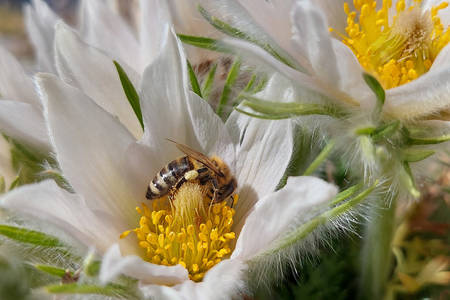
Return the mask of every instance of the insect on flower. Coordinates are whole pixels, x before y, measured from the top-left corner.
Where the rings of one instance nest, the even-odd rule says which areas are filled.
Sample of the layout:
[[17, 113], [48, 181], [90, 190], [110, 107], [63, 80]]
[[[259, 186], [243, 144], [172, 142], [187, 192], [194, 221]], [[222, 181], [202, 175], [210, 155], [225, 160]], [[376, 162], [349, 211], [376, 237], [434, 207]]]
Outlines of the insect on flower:
[[192, 149], [185, 145], [169, 140], [176, 144], [177, 148], [187, 155], [179, 158], [170, 162], [164, 167], [160, 171], [152, 180], [149, 184], [146, 195], [146, 198], [150, 200], [160, 198], [168, 194], [170, 198], [173, 198], [173, 193], [180, 189], [183, 184], [187, 182], [195, 182], [208, 188], [208, 196], [213, 203], [218, 203], [223, 201], [230, 197], [236, 189], [237, 183], [228, 166], [217, 156], [208, 157], [201, 153]]

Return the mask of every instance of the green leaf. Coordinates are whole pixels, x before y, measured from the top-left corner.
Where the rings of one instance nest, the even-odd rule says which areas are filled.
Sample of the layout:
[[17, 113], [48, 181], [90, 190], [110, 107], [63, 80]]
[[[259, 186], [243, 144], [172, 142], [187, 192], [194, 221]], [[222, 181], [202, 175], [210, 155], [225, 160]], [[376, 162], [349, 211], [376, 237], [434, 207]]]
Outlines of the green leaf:
[[197, 77], [189, 61], [187, 59], [187, 64], [189, 76], [193, 92], [195, 93], [202, 98], [203, 98], [202, 95]]
[[84, 265], [84, 271], [87, 276], [93, 277], [98, 275], [101, 265], [101, 261], [96, 260], [92, 260]]
[[335, 145], [335, 141], [334, 140], [330, 140], [327, 144], [306, 170], [303, 175], [306, 176], [312, 175], [317, 168], [325, 161], [332, 151]]
[[12, 226], [4, 225], [0, 225], [0, 234], [16, 241], [31, 244], [37, 245], [45, 247], [64, 247], [64, 244], [60, 242], [58, 238], [36, 231]]
[[204, 99], [208, 99], [209, 96], [211, 92], [215, 76], [218, 64], [214, 64], [211, 68], [206, 79], [205, 79], [201, 90], [204, 97]]
[[33, 183], [39, 181], [43, 179], [40, 174], [44, 169], [45, 171], [45, 166], [56, 166], [56, 163], [53, 158], [49, 157], [48, 153], [44, 154], [40, 153], [39, 150], [31, 148], [20, 143], [9, 137], [4, 136], [10, 145], [11, 157], [11, 163], [19, 178], [14, 181], [11, 189], [24, 184]]
[[410, 145], [429, 145], [443, 143], [449, 141], [450, 141], [450, 135], [444, 135], [439, 137], [425, 138], [417, 138], [409, 137], [407, 143]]
[[14, 189], [19, 186], [20, 182], [20, 176], [16, 176], [16, 177], [11, 183], [8, 190], [10, 191]]
[[403, 160], [409, 162], [418, 162], [423, 160], [435, 154], [435, 151], [431, 150], [410, 149], [409, 149], [402, 151]]
[[247, 41], [256, 45], [263, 49], [276, 59], [292, 68], [305, 72], [305, 70], [296, 64], [295, 64], [293, 59], [287, 57], [288, 54], [282, 55], [277, 51], [268, 43], [264, 43], [244, 32], [209, 14], [201, 5], [198, 5], [198, 10], [207, 21], [218, 30], [229, 36], [239, 39]]
[[262, 76], [258, 82], [253, 88], [250, 92], [250, 93], [254, 94], [259, 92], [263, 90], [266, 85], [268, 81], [268, 77], [264, 75], [265, 76]]
[[215, 39], [203, 37], [186, 35], [182, 34], [177, 34], [178, 38], [184, 43], [201, 48], [219, 52], [227, 53], [228, 54], [233, 53], [233, 51], [228, 47], [227, 47], [221, 42]]
[[[311, 103], [289, 102], [290, 103], [280, 102], [272, 102], [247, 95], [244, 96], [246, 100], [241, 104], [248, 107], [260, 114], [254, 114], [245, 112], [245, 114], [264, 119], [284, 119], [306, 115], [326, 115], [338, 118], [344, 117], [345, 113], [340, 110], [335, 106], [331, 105], [326, 105]], [[242, 109], [238, 110], [243, 113]]]
[[376, 128], [374, 127], [366, 127], [364, 128], [360, 128], [356, 130], [356, 134], [359, 135], [372, 135], [376, 130]]
[[[33, 266], [39, 270], [54, 276], [63, 278], [66, 274], [66, 270], [61, 268], [48, 265], [37, 264]], [[71, 275], [73, 275], [73, 272], [70, 272]]]
[[53, 179], [61, 188], [65, 189], [70, 192], [73, 193], [75, 192], [73, 188], [66, 179], [61, 173], [59, 170], [52, 169], [48, 169], [38, 173], [40, 174], [42, 178], [49, 179]]
[[400, 121], [397, 120], [379, 127], [371, 134], [372, 138], [375, 142], [382, 139], [385, 139], [391, 136], [399, 129], [401, 124]]
[[377, 103], [375, 112], [378, 116], [380, 112], [381, 113], [383, 106], [385, 102], [385, 92], [383, 88], [376, 78], [371, 75], [367, 73], [363, 73], [363, 78], [366, 83], [369, 87], [374, 93], [377, 99]]
[[409, 164], [406, 160], [404, 163], [403, 161], [403, 172], [401, 172], [401, 176], [400, 177], [403, 182], [411, 195], [415, 198], [418, 199], [420, 196], [420, 192], [417, 188], [415, 180]]
[[334, 199], [331, 204], [332, 206], [336, 205], [350, 197], [364, 186], [362, 185], [364, 184], [360, 183], [345, 189], [347, 190], [342, 191], [336, 195]]
[[218, 107], [217, 108], [217, 113], [219, 116], [223, 116], [225, 106], [227, 105], [230, 95], [233, 86], [236, 81], [239, 74], [240, 68], [241, 63], [239, 59], [236, 59], [232, 65], [228, 73], [219, 103]]
[[118, 62], [114, 60], [114, 64], [117, 70], [123, 89], [128, 100], [139, 121], [142, 128], [144, 130], [143, 118], [142, 115], [139, 96], [137, 92], [129, 78], [123, 69]]

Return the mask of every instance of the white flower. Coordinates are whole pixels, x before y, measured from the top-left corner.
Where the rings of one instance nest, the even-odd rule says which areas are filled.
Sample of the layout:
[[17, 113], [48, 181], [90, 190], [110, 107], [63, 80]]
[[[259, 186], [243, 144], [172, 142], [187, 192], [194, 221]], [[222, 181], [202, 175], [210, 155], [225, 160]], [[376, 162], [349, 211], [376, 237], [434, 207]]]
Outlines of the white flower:
[[[283, 189], [274, 191], [290, 160], [293, 145], [290, 121], [267, 121], [252, 119], [234, 112], [224, 125], [206, 102], [195, 94], [188, 91], [184, 56], [174, 34], [166, 27], [162, 53], [145, 71], [142, 79], [140, 97], [146, 132], [139, 141], [112, 115], [95, 103], [89, 96], [51, 75], [41, 74], [36, 77], [41, 90], [50, 137], [63, 173], [77, 194], [68, 193], [49, 181], [16, 189], [2, 198], [1, 206], [54, 223], [87, 246], [94, 246], [103, 258], [100, 277], [104, 282], [123, 274], [140, 279], [141, 291], [147, 296], [169, 299], [177, 298], [188, 299], [227, 299], [243, 287], [247, 261], [268, 250], [295, 225], [305, 221], [325, 207], [336, 193], [336, 187], [310, 176], [290, 178]], [[237, 237], [235, 247], [229, 258], [223, 259], [207, 271], [202, 282], [190, 281], [188, 271], [181, 265], [167, 266], [150, 263], [136, 241], [130, 237], [119, 240], [121, 233], [137, 226], [139, 217], [134, 208], [143, 202], [150, 203], [144, 198], [149, 181], [166, 164], [181, 155], [167, 138], [186, 144], [208, 155], [216, 154], [230, 166], [237, 180], [239, 200], [232, 209], [226, 204], [227, 217], [235, 209], [234, 221], [231, 228]], [[91, 81], [92, 89], [113, 89], [116, 82], [105, 82], [103, 87]], [[101, 62], [92, 61], [91, 73], [102, 67]], [[71, 33], [67, 31], [63, 34], [70, 38]]]
[[[229, 41], [234, 45], [258, 55], [280, 71], [301, 85], [344, 103], [369, 108], [375, 103], [373, 94], [368, 88], [361, 75], [364, 70], [373, 74], [379, 79], [386, 89], [386, 102], [383, 109], [387, 116], [402, 120], [413, 120], [433, 115], [437, 118], [445, 118], [445, 112], [450, 106], [448, 94], [450, 87], [450, 75], [448, 67], [449, 37], [450, 9], [445, 1], [392, 1], [392, 6], [388, 8], [389, 1], [356, 1], [356, 8], [351, 1], [320, 0], [316, 1], [251, 1], [240, 0], [220, 2], [215, 4], [224, 7], [234, 7], [233, 12], [239, 11], [235, 6], [241, 6], [241, 16], [227, 19], [235, 26], [265, 42], [275, 42], [287, 53], [287, 57], [292, 60], [296, 70], [280, 62], [251, 43], [240, 41]], [[252, 19], [256, 26], [250, 27], [248, 19]]]
[[[102, 1], [83, 1], [80, 7], [81, 22], [78, 27], [86, 42], [56, 16], [43, 0], [35, 0], [25, 7], [25, 20], [28, 32], [36, 52], [38, 70], [55, 73], [74, 86], [80, 87], [101, 106], [111, 113], [118, 116], [121, 121], [137, 138], [142, 135], [142, 131], [121, 87], [118, 75], [112, 59], [119, 61], [135, 85], [139, 83], [142, 71], [158, 53], [161, 43], [161, 35], [169, 19], [168, 10], [164, 2], [158, 5], [154, 2], [142, 1], [141, 44], [137, 42], [132, 31], [122, 18], [117, 15]], [[42, 114], [42, 105], [36, 92], [32, 80], [25, 72], [18, 61], [4, 49], [0, 49], [0, 131], [36, 150], [46, 153], [51, 149]], [[92, 81], [101, 86], [111, 81], [115, 81], [111, 88], [103, 89], [100, 94], [91, 94], [96, 91], [90, 87]], [[91, 72], [92, 61], [100, 63], [103, 67]], [[87, 45], [88, 42], [104, 50], [99, 50]]]
[[50, 150], [50, 143], [46, 131], [44, 118], [42, 114], [42, 106], [31, 79], [25, 72], [19, 62], [8, 52], [0, 47], [0, 132], [14, 138], [23, 143], [45, 153]]

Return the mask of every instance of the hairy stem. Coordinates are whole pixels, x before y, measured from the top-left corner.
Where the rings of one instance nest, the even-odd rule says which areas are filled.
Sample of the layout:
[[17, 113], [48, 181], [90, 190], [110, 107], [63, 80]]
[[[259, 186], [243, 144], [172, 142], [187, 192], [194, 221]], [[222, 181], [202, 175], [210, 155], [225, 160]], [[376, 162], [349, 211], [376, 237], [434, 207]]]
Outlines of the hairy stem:
[[392, 268], [392, 254], [391, 247], [395, 226], [395, 215], [397, 196], [394, 196], [389, 207], [386, 207], [386, 203], [384, 198], [378, 198], [380, 209], [372, 209], [371, 216], [366, 225], [362, 255], [360, 291], [360, 299], [368, 299], [377, 300], [382, 299], [385, 294], [387, 284]]

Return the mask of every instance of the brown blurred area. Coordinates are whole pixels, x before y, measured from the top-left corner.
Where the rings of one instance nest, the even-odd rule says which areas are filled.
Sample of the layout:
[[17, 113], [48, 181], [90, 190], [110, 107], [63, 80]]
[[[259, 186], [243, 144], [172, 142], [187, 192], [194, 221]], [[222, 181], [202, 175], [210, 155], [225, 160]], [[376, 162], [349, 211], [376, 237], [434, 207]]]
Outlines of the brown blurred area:
[[[27, 35], [22, 11], [24, 6], [30, 3], [30, 1], [20, 0], [0, 0], [0, 45], [12, 53], [27, 67], [31, 67], [33, 64], [33, 49]], [[76, 5], [78, 1], [74, 0], [48, 0], [46, 1], [52, 9], [65, 19], [68, 23], [72, 23], [74, 19], [74, 13]]]

